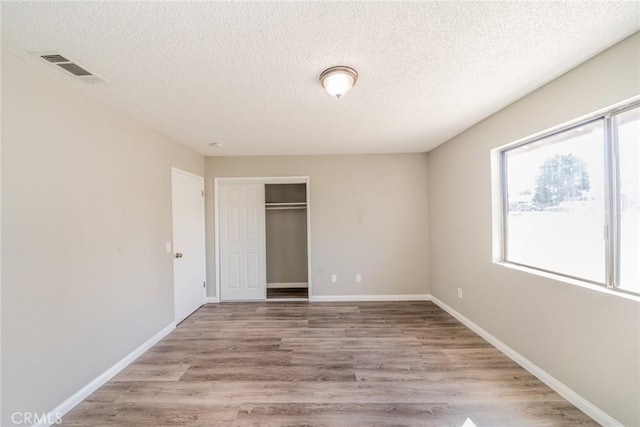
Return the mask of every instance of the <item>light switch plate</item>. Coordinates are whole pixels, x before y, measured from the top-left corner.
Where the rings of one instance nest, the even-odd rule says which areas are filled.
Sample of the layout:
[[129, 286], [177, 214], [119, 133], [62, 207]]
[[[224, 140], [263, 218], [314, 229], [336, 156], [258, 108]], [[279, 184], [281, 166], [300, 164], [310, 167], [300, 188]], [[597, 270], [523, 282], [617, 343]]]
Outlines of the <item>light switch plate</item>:
[[336, 274], [332, 274], [331, 277], [331, 282], [333, 283], [337, 283], [337, 276]]

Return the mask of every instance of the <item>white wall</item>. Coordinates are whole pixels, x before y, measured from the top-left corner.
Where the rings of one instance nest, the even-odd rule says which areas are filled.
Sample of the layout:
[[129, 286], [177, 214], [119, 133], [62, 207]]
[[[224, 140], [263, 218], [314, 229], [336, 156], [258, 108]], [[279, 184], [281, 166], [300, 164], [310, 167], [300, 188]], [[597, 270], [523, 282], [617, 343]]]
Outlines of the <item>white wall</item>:
[[[213, 214], [214, 210], [213, 177], [269, 176], [310, 176], [312, 289], [314, 296], [339, 295], [373, 295], [428, 294], [427, 175], [427, 154], [399, 154], [393, 155], [281, 156], [249, 157], [210, 157], [206, 158], [207, 264], [209, 296], [215, 296], [215, 266]], [[363, 282], [356, 285], [354, 278], [357, 273], [362, 274]], [[338, 283], [330, 283], [330, 274], [338, 274]]]
[[204, 158], [120, 113], [99, 104], [4, 52], [2, 62], [2, 330], [2, 426], [10, 425], [10, 414], [15, 411], [48, 412], [173, 321], [172, 258], [165, 251], [165, 241], [171, 240], [171, 220], [170, 167], [175, 166], [200, 175], [204, 174]]
[[[429, 153], [429, 213], [431, 282], [432, 294], [454, 308], [626, 426], [640, 426], [640, 303], [636, 300], [608, 294], [492, 264], [491, 169], [489, 150], [640, 94], [640, 34], [636, 34], [499, 112]], [[464, 300], [455, 298], [458, 286], [464, 289]]]

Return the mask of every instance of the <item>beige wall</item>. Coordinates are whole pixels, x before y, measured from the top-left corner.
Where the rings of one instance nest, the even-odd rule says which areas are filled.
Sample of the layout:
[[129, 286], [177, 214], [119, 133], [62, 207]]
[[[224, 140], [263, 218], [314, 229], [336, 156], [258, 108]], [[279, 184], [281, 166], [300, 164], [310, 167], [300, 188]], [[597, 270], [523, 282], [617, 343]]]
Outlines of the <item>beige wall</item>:
[[[490, 149], [500, 146], [640, 94], [640, 36], [637, 34], [501, 111], [429, 153], [429, 179], [430, 257], [432, 294], [457, 310], [594, 404], [627, 426], [640, 426], [640, 303], [636, 300], [615, 296], [492, 264], [492, 238]], [[464, 300], [456, 299], [456, 287], [463, 287]]]
[[307, 282], [308, 278], [307, 235], [307, 210], [293, 209], [291, 210], [266, 210], [266, 251], [267, 283], [298, 282]]
[[[313, 295], [356, 295], [429, 294], [428, 276], [427, 211], [427, 154], [399, 154], [395, 155], [286, 156], [248, 157], [207, 157], [206, 162], [207, 258], [208, 294], [215, 297], [214, 209], [213, 185], [214, 177], [272, 176], [310, 176], [311, 254]], [[357, 273], [363, 274], [363, 283], [356, 284], [354, 278]], [[330, 274], [338, 274], [338, 283], [331, 283]]]
[[170, 167], [175, 166], [200, 175], [204, 174], [204, 158], [120, 113], [95, 102], [3, 51], [2, 62], [2, 341], [2, 426], [9, 425], [12, 411], [48, 412], [173, 321], [172, 257], [165, 252], [165, 241], [171, 241]]

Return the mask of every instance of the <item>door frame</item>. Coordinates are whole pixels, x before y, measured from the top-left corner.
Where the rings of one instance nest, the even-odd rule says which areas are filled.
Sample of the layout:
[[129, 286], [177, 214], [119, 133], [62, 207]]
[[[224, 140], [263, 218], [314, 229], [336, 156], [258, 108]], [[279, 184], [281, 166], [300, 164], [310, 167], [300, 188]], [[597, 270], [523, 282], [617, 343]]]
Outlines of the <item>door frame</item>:
[[174, 216], [173, 207], [173, 176], [174, 172], [189, 176], [197, 179], [202, 182], [203, 194], [203, 219], [202, 228], [203, 232], [202, 241], [202, 247], [204, 256], [203, 271], [204, 285], [202, 289], [202, 305], [206, 303], [207, 286], [206, 249], [206, 201], [204, 196], [205, 182], [205, 177], [171, 166], [171, 202], [172, 206], [171, 213], [171, 251], [170, 251], [172, 263], [173, 304], [174, 322], [176, 319], [176, 289], [174, 265], [174, 256], [175, 250], [174, 243], [173, 214]]
[[[215, 275], [216, 297], [217, 301], [222, 302], [221, 293], [221, 285], [219, 227], [219, 185], [224, 184], [247, 184], [251, 183], [260, 184], [306, 184], [307, 212], [307, 269], [308, 299], [311, 300], [312, 294], [311, 242], [311, 211], [310, 188], [310, 176], [274, 176], [272, 177], [214, 177], [214, 239], [215, 261]], [[265, 301], [266, 299], [266, 288], [265, 290]]]

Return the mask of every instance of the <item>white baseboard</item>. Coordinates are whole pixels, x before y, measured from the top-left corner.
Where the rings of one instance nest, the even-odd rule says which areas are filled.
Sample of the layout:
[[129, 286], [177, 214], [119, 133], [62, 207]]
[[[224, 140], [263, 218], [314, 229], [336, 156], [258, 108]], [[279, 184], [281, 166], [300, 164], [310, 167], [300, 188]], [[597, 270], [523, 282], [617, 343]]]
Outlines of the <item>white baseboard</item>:
[[401, 294], [399, 295], [316, 295], [308, 297], [310, 302], [356, 302], [379, 301], [426, 301], [430, 300], [430, 294]]
[[206, 297], [205, 300], [205, 304], [214, 303], [218, 303], [220, 302], [218, 297]]
[[434, 296], [431, 296], [431, 301], [447, 312], [502, 352], [511, 359], [544, 383], [564, 398], [600, 424], [607, 427], [622, 427], [623, 425], [615, 419], [600, 409], [542, 369], [514, 350], [466, 317]]
[[[45, 420], [50, 420], [54, 422], [68, 412], [129, 365], [150, 348], [174, 330], [176, 326], [174, 322], [172, 322], [119, 361], [59, 405], [48, 414]], [[53, 424], [48, 423], [36, 424], [33, 427], [48, 427]]]

